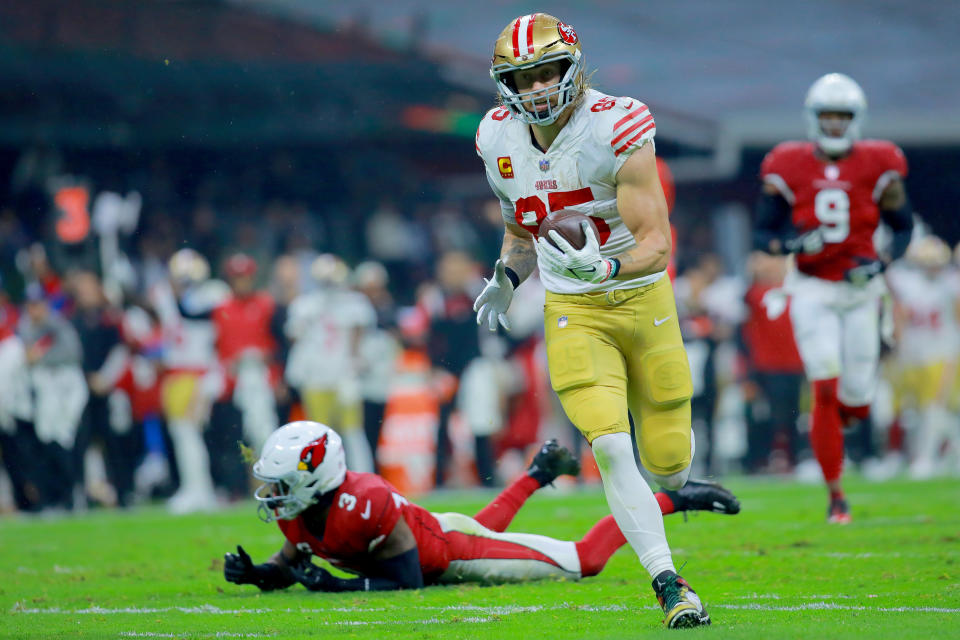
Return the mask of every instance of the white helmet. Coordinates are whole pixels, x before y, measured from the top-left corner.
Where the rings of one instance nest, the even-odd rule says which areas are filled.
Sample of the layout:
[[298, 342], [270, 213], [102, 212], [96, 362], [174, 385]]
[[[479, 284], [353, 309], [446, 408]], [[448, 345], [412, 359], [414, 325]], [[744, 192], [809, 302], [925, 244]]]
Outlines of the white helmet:
[[200, 253], [190, 248], [183, 248], [174, 253], [169, 260], [168, 265], [170, 277], [174, 282], [183, 285], [200, 283], [208, 279], [210, 275], [209, 263]]
[[350, 268], [343, 260], [334, 254], [326, 253], [320, 255], [312, 262], [310, 273], [314, 280], [319, 284], [323, 286], [342, 287], [346, 285], [350, 278]]
[[[818, 79], [810, 88], [805, 99], [805, 115], [808, 126], [808, 137], [816, 142], [823, 151], [830, 155], [838, 155], [848, 152], [854, 140], [860, 138], [860, 129], [865, 118], [867, 103], [864, 93], [859, 85], [849, 76], [839, 73], [829, 73]], [[823, 131], [820, 124], [819, 117], [822, 112], [846, 112], [853, 116], [842, 136], [830, 136]]]
[[906, 252], [906, 259], [916, 266], [924, 269], [937, 270], [942, 268], [949, 264], [951, 257], [951, 249], [944, 241], [937, 236], [931, 234], [914, 239], [909, 245]]
[[278, 519], [291, 520], [311, 505], [315, 504], [321, 495], [334, 490], [344, 482], [346, 471], [345, 456], [341, 438], [333, 429], [320, 423], [309, 421], [297, 421], [287, 424], [272, 433], [265, 442], [260, 458], [253, 466], [253, 475], [265, 483], [258, 488], [254, 494], [259, 503], [258, 514], [263, 521], [270, 522]]

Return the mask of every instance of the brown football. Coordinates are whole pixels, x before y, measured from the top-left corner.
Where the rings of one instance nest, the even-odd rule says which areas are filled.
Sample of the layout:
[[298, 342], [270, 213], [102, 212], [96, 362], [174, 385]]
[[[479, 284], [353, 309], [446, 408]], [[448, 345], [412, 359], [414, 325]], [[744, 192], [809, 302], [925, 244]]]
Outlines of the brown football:
[[581, 225], [585, 220], [593, 230], [595, 235], [599, 240], [599, 234], [593, 220], [580, 212], [568, 209], [564, 209], [551, 214], [540, 223], [538, 235], [548, 240], [552, 246], [556, 246], [548, 233], [551, 229], [557, 231], [575, 249], [582, 249], [587, 241]]

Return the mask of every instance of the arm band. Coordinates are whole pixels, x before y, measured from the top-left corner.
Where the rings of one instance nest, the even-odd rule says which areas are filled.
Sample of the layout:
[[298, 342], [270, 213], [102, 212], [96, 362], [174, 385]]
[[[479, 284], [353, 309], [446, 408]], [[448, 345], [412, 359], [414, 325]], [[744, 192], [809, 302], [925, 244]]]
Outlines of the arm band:
[[330, 591], [373, 591], [423, 588], [424, 584], [422, 571], [420, 566], [418, 550], [414, 547], [408, 551], [391, 558], [378, 561], [378, 567], [383, 575], [374, 577], [361, 577], [346, 579], [336, 578]]
[[776, 240], [782, 246], [787, 240], [796, 235], [791, 219], [792, 209], [790, 205], [782, 195], [763, 193], [756, 204], [755, 213], [753, 239], [754, 249], [771, 253], [771, 243]]
[[882, 221], [891, 228], [893, 235], [890, 247], [890, 260], [896, 260], [904, 255], [912, 237], [913, 225], [913, 209], [908, 199], [904, 198], [903, 204], [895, 210], [880, 210]]
[[507, 277], [511, 282], [515, 291], [517, 287], [518, 287], [520, 283], [520, 279], [518, 275], [512, 268], [508, 266], [504, 266], [504, 272]]
[[619, 273], [621, 268], [621, 263], [619, 259], [615, 258], [610, 258], [608, 259], [611, 264], [611, 272], [608, 279], [612, 279], [616, 277]]

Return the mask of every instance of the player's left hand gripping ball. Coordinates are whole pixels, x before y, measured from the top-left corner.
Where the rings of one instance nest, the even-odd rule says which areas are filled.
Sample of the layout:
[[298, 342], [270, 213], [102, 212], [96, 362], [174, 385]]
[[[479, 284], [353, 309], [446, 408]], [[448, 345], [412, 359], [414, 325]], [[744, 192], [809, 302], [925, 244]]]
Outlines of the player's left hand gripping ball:
[[538, 256], [542, 264], [550, 270], [563, 275], [571, 275], [580, 280], [596, 284], [602, 283], [616, 275], [617, 268], [614, 262], [600, 255], [599, 242], [593, 229], [588, 223], [584, 222], [582, 226], [586, 240], [582, 249], [575, 249], [564, 237], [554, 230], [547, 231], [556, 247], [543, 237], [538, 238], [535, 245]]
[[494, 277], [489, 280], [485, 279], [486, 285], [474, 302], [473, 308], [477, 315], [477, 324], [481, 325], [486, 322], [490, 331], [495, 331], [498, 321], [506, 330], [510, 330], [509, 322], [505, 314], [511, 303], [514, 290], [513, 284], [505, 272], [505, 266], [502, 260], [498, 259], [495, 265]]

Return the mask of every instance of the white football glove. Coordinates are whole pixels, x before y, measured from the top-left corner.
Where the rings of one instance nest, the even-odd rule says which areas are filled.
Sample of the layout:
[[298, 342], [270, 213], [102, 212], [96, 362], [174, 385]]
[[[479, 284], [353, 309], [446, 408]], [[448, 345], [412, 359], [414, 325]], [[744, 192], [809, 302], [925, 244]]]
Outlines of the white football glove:
[[572, 276], [580, 280], [596, 284], [604, 282], [614, 275], [614, 263], [600, 255], [599, 242], [592, 228], [587, 222], [581, 223], [586, 239], [583, 249], [575, 249], [564, 237], [554, 230], [547, 232], [559, 248], [555, 247], [544, 237], [537, 238], [535, 245], [539, 260], [544, 267], [558, 274]]
[[494, 277], [490, 280], [485, 279], [486, 285], [474, 302], [473, 309], [477, 314], [477, 324], [481, 325], [486, 322], [490, 331], [496, 331], [498, 321], [506, 330], [510, 330], [509, 322], [505, 314], [511, 303], [514, 290], [511, 280], [507, 277], [502, 259], [498, 259], [495, 264]]

